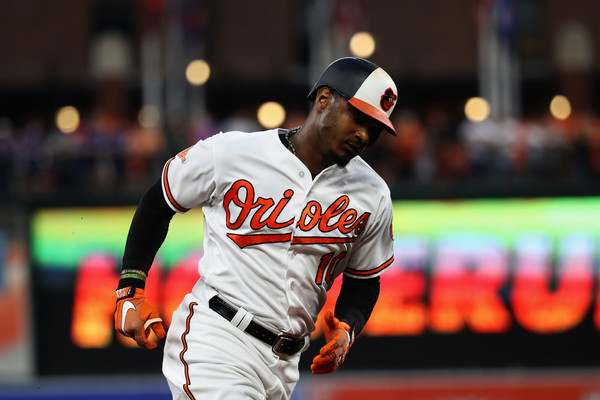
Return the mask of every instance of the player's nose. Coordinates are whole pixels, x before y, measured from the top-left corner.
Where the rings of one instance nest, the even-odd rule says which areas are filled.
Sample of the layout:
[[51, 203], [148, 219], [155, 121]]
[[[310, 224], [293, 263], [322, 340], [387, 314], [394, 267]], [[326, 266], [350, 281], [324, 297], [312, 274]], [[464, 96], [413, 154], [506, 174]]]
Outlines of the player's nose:
[[366, 147], [369, 142], [369, 132], [368, 128], [362, 125], [358, 125], [355, 134], [356, 140], [357, 138], [360, 143], [361, 147], [361, 149], [365, 147]]

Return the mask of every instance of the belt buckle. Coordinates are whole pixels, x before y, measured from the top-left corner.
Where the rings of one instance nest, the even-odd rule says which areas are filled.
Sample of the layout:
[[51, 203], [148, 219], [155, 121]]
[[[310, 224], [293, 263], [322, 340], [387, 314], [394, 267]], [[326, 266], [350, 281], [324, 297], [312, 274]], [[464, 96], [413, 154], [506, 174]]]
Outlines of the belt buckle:
[[[278, 336], [275, 342], [272, 347], [272, 351], [275, 353], [281, 353], [281, 348], [286, 342], [294, 344], [298, 341], [297, 340], [287, 336], [282, 335], [278, 335]], [[287, 353], [283, 353], [289, 355], [291, 355]]]

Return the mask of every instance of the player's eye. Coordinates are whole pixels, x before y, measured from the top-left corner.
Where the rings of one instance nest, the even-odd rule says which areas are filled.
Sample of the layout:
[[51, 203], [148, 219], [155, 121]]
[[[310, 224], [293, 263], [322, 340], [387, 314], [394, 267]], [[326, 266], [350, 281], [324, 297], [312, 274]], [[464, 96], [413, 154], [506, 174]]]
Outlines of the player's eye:
[[381, 133], [384, 129], [384, 126], [380, 122], [369, 116], [361, 112], [354, 107], [348, 104], [348, 108], [350, 112], [355, 123], [366, 128], [369, 136], [369, 145], [373, 144], [377, 140]]
[[353, 110], [353, 114], [354, 120], [357, 125], [364, 126], [367, 130], [369, 135], [370, 141], [369, 139], [370, 144], [374, 143], [377, 139], [383, 130], [384, 129], [381, 123], [363, 113]]
[[369, 145], [372, 145], [378, 138], [383, 130], [381, 127], [376, 127], [378, 128], [370, 129], [369, 132]]

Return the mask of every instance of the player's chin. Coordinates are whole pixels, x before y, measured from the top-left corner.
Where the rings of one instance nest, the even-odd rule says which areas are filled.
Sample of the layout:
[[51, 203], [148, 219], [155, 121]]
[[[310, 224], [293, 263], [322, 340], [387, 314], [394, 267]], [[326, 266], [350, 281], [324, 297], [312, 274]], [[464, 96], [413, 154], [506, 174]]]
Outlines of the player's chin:
[[340, 167], [345, 167], [352, 159], [358, 155], [354, 152], [349, 152], [351, 153], [346, 153], [338, 155], [338, 157], [336, 157], [336, 164]]
[[327, 158], [329, 161], [330, 165], [337, 165], [342, 168], [346, 166], [351, 160], [353, 158], [357, 156], [356, 152], [352, 151], [348, 148], [344, 148], [340, 149], [337, 149], [337, 151], [333, 151], [333, 150], [328, 153]]
[[338, 151], [334, 154], [333, 158], [336, 164], [341, 167], [345, 167], [351, 160], [357, 156], [358, 156], [358, 152], [354, 149], [349, 147], [344, 147]]

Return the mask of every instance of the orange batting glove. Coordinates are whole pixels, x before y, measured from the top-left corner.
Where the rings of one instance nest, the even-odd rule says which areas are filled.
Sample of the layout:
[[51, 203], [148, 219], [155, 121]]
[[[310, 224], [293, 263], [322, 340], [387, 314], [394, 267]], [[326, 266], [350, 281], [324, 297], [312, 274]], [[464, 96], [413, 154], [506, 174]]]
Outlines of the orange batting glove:
[[153, 306], [145, 300], [145, 294], [144, 289], [132, 287], [127, 287], [116, 290], [117, 300], [114, 316], [115, 324], [115, 329], [121, 334], [134, 339], [141, 348], [152, 349], [158, 347], [157, 343], [153, 342], [148, 339], [151, 329], [161, 339], [165, 337], [166, 333], [162, 324], [162, 320]]
[[349, 325], [335, 317], [332, 310], [328, 308], [324, 315], [324, 319], [325, 325], [324, 329], [326, 338], [328, 338], [326, 345], [322, 347], [319, 354], [314, 357], [311, 367], [312, 374], [326, 374], [335, 371], [343, 363], [348, 352], [354, 341], [354, 335]]

